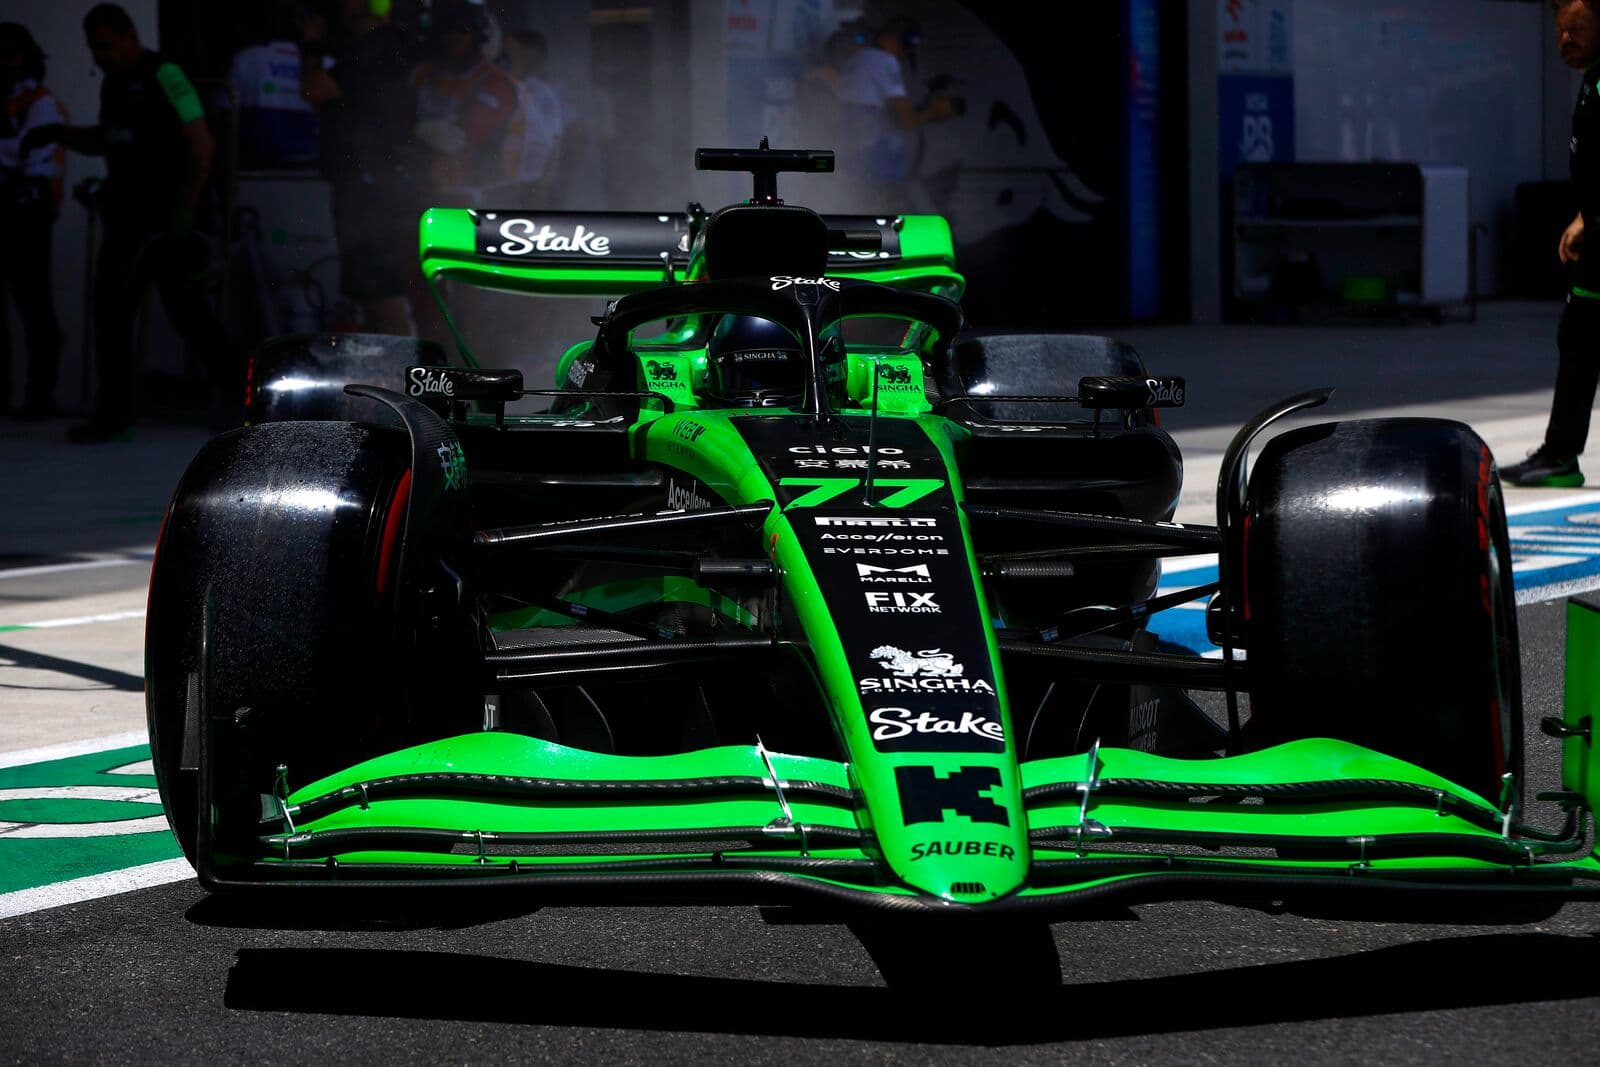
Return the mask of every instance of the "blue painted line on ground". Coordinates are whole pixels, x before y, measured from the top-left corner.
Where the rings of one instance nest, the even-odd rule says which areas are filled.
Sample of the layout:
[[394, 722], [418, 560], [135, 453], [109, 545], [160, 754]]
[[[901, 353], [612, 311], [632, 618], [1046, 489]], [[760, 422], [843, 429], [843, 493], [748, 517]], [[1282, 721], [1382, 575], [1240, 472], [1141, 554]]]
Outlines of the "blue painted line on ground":
[[[1519, 604], [1535, 603], [1600, 588], [1600, 493], [1566, 498], [1548, 505], [1523, 505], [1507, 516], [1513, 560], [1513, 578]], [[1168, 610], [1152, 617], [1148, 628], [1163, 640], [1201, 654], [1220, 655], [1220, 650], [1206, 635], [1203, 600], [1192, 605]], [[1219, 580], [1215, 556], [1191, 559], [1175, 570], [1169, 565], [1162, 574], [1158, 595]]]

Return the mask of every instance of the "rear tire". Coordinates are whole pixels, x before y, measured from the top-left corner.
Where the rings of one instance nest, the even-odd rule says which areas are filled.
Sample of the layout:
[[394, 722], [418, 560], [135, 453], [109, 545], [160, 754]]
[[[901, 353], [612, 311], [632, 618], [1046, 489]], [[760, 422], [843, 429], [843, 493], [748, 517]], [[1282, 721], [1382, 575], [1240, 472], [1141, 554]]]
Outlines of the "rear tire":
[[[272, 792], [277, 764], [287, 765], [290, 789], [404, 744], [470, 730], [476, 709], [455, 661], [464, 657], [461, 620], [426, 643], [407, 612], [396, 568], [409, 488], [407, 441], [403, 433], [348, 422], [273, 423], [226, 433], [205, 445], [182, 479], [165, 518], [152, 573], [146, 636], [147, 713], [157, 780], [170, 823], [191, 863], [196, 860], [199, 784], [197, 772], [202, 676], [210, 680], [204, 703], [215, 716], [210, 733], [219, 823], [253, 835], [258, 795]], [[203, 641], [209, 640], [210, 670], [201, 662]], [[201, 633], [209, 593], [210, 634]]]
[[1289, 431], [1267, 443], [1254, 466], [1247, 497], [1244, 564], [1245, 618], [1252, 715], [1245, 732], [1253, 747], [1316, 736], [1347, 740], [1418, 764], [1499, 803], [1504, 772], [1522, 782], [1522, 715], [1517, 624], [1504, 505], [1489, 448], [1467, 426], [1438, 420], [1386, 419], [1325, 424]]

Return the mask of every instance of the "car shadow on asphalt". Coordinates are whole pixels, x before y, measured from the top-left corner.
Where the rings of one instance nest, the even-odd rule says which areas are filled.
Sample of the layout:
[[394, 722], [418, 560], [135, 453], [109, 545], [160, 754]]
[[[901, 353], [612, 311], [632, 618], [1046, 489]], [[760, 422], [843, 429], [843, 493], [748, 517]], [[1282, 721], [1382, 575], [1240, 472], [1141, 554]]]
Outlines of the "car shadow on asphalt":
[[[103, 685], [108, 688], [128, 692], [144, 692], [144, 678], [130, 673], [52, 655], [21, 649], [8, 645], [0, 645], [0, 666], [47, 671], [76, 677]], [[63, 687], [45, 686], [7, 686], [1, 688], [18, 688], [51, 689]]]
[[792, 984], [771, 980], [620, 971], [448, 952], [311, 947], [240, 950], [228, 976], [223, 1004], [241, 1010], [586, 1027], [995, 1046], [1085, 1040], [1534, 1002], [1600, 997], [1600, 939], [1539, 933], [1497, 933], [1421, 941], [1331, 958], [1255, 965], [1152, 978], [1070, 983], [1054, 989], [983, 996], [987, 974], [944, 972], [945, 990], [960, 989], [962, 1010], [941, 1010], [931, 1004], [925, 989]]

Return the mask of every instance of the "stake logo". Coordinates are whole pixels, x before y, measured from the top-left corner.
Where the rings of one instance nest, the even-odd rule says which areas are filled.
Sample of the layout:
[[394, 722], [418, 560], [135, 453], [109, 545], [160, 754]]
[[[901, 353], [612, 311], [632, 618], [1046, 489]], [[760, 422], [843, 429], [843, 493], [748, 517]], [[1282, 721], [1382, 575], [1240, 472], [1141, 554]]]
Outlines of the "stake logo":
[[868, 612], [876, 613], [919, 614], [933, 614], [940, 613], [941, 609], [934, 599], [935, 593], [897, 592], [866, 592], [864, 595]]
[[914, 714], [904, 707], [883, 707], [872, 709], [868, 717], [873, 726], [874, 742], [891, 741], [914, 735], [971, 735], [984, 740], [1004, 744], [1003, 726], [999, 721], [970, 711], [963, 711], [958, 719], [939, 716], [929, 712]]
[[1173, 406], [1184, 406], [1185, 390], [1183, 379], [1171, 378], [1167, 379], [1147, 378], [1145, 382], [1148, 392], [1146, 406], [1154, 407], [1158, 404]]
[[823, 286], [835, 292], [840, 291], [840, 281], [824, 277], [796, 277], [779, 275], [770, 277], [772, 291], [778, 291], [796, 285]]
[[570, 236], [556, 232], [546, 223], [535, 229], [535, 220], [511, 217], [500, 224], [499, 232], [502, 244], [488, 246], [486, 251], [491, 254], [515, 256], [552, 252], [580, 253], [601, 258], [610, 254], [610, 237], [588, 230], [579, 222]]
[[919, 564], [902, 567], [890, 567], [857, 563], [858, 579], [863, 583], [904, 584], [931, 584], [932, 580], [928, 564]]
[[446, 397], [453, 397], [454, 393], [453, 380], [435, 368], [418, 366], [410, 368], [408, 372], [409, 382], [407, 392], [411, 397], [421, 397], [428, 394], [440, 394]]

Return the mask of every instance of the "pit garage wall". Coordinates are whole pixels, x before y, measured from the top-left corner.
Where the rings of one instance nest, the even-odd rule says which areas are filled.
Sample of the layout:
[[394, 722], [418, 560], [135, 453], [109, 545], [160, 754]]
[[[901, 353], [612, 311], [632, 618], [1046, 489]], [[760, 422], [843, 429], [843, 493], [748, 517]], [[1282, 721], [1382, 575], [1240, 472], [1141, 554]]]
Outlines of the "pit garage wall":
[[1186, 315], [1185, 249], [1186, 243], [1183, 16], [1180, 0], [1120, 0], [1116, 3], [1071, 3], [1041, 20], [1038, 5], [955, 0], [871, 4], [872, 11], [914, 13], [923, 29], [915, 68], [906, 72], [908, 96], [919, 107], [935, 91], [961, 98], [965, 111], [952, 121], [930, 124], [904, 134], [911, 175], [899, 188], [876, 185], [851, 172], [846, 145], [816, 143], [818, 124], [801, 86], [829, 33], [863, 6], [828, 0], [723, 0], [727, 142], [752, 146], [763, 134], [775, 145], [840, 148], [838, 174], [784, 177], [780, 187], [787, 199], [826, 211], [935, 213], [950, 219], [960, 267], [970, 280], [965, 307], [974, 326], [1065, 328]]
[[[1514, 193], [1518, 183], [1566, 178], [1567, 125], [1576, 82], [1557, 57], [1546, 0], [1276, 0], [1288, 4], [1293, 97], [1294, 159], [1301, 161], [1358, 161], [1388, 159], [1467, 166], [1471, 175], [1471, 220], [1488, 228], [1480, 237], [1477, 278], [1480, 294], [1494, 295], [1511, 282], [1509, 258], [1514, 242]], [[1195, 321], [1216, 321], [1222, 301], [1225, 230], [1216, 208], [1227, 189], [1220, 173], [1218, 115], [1219, 38], [1234, 11], [1274, 0], [1188, 0], [1189, 54], [1191, 301]]]

